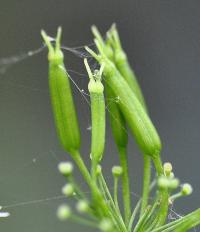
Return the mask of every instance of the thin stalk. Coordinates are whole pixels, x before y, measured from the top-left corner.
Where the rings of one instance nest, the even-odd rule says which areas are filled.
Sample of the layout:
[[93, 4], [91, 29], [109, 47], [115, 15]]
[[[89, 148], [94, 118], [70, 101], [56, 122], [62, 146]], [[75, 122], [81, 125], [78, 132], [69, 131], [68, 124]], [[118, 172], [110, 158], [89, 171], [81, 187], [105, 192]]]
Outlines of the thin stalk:
[[71, 175], [67, 178], [68, 180], [73, 186], [77, 195], [79, 196], [77, 197], [87, 200], [87, 198], [85, 194], [83, 194], [85, 193], [81, 191], [81, 190], [74, 179], [72, 175]]
[[120, 211], [119, 205], [118, 202], [118, 182], [119, 178], [118, 177], [114, 177], [114, 202], [117, 210], [119, 214], [121, 214]]
[[178, 228], [176, 227], [178, 227], [185, 223], [190, 221], [192, 224], [190, 228], [192, 228], [192, 226], [198, 226], [196, 225], [200, 224], [200, 209], [198, 209], [193, 212], [187, 215], [182, 218], [178, 219], [175, 221], [169, 223], [165, 225], [155, 229], [150, 232], [168, 232], [175, 231], [173, 230]]
[[160, 191], [161, 200], [160, 205], [160, 209], [158, 213], [158, 219], [159, 217], [158, 226], [162, 226], [165, 223], [168, 212], [169, 200], [169, 194], [167, 189], [165, 190]]
[[91, 174], [94, 182], [96, 183], [97, 177], [97, 168], [98, 162], [96, 162], [95, 158], [93, 161], [92, 159], [92, 163], [91, 167], [92, 165], [91, 170]]
[[98, 202], [98, 203], [101, 207], [101, 209], [99, 211], [100, 215], [102, 215], [101, 210], [102, 208], [104, 216], [108, 216], [108, 208], [101, 193], [100, 193], [98, 188], [96, 184], [91, 177], [91, 176], [85, 164], [80, 155], [79, 151], [73, 151], [73, 158], [87, 183], [91, 189], [93, 194], [94, 202]]
[[152, 207], [151, 208], [151, 209], [147, 217], [144, 221], [142, 227], [147, 230], [148, 229], [151, 227], [152, 228], [156, 225], [158, 221], [157, 218], [153, 217], [156, 213], [156, 209], [158, 205], [158, 201], [156, 199]]
[[[108, 204], [110, 209], [110, 212], [109, 212], [113, 222], [114, 222], [114, 223], [116, 227], [120, 227], [123, 232], [125, 230], [123, 230], [124, 228], [120, 225], [118, 216], [113, 208], [112, 204]], [[109, 202], [110, 201], [111, 203], [109, 196], [108, 199], [106, 195], [108, 195], [107, 192], [108, 191], [106, 191], [101, 179], [99, 177], [99, 186], [101, 190], [102, 194], [103, 192], [104, 199], [107, 201], [105, 202]]]
[[70, 218], [71, 220], [77, 223], [87, 226], [95, 228], [98, 228], [98, 224], [95, 222], [93, 222], [84, 218], [80, 217], [76, 215], [72, 214]]
[[130, 191], [130, 185], [128, 169], [127, 151], [125, 147], [119, 147], [119, 149], [120, 163], [123, 170], [122, 179], [122, 188], [123, 200], [124, 208], [125, 224], [128, 225], [130, 219], [131, 213], [131, 208]]
[[143, 223], [147, 216], [149, 212], [150, 208], [150, 206], [148, 209], [148, 206], [145, 210], [144, 214], [142, 216], [139, 220], [136, 226], [135, 227], [133, 232], [139, 232]]
[[156, 227], [157, 222], [158, 224], [158, 220], [159, 219], [155, 218], [148, 227], [147, 227], [145, 232], [152, 232], [153, 228]]
[[144, 162], [144, 169], [143, 184], [143, 188], [142, 201], [141, 206], [140, 217], [142, 216], [148, 204], [149, 193], [150, 189], [151, 173], [151, 160], [149, 156], [145, 155], [143, 156]]
[[153, 157], [153, 160], [157, 174], [158, 177], [164, 174], [162, 162], [160, 156], [161, 155], [155, 155], [155, 157]]
[[129, 224], [128, 227], [128, 231], [131, 231], [134, 221], [139, 209], [141, 204], [141, 200], [139, 200], [134, 209], [130, 218]]
[[111, 205], [114, 211], [113, 211], [114, 213], [117, 217], [119, 222], [118, 222], [123, 230], [124, 232], [128, 231], [127, 230], [122, 217], [119, 211], [118, 211], [114, 202], [111, 195], [105, 180], [102, 174], [100, 174], [99, 177], [100, 177], [99, 180], [100, 180], [105, 192], [107, 195]]

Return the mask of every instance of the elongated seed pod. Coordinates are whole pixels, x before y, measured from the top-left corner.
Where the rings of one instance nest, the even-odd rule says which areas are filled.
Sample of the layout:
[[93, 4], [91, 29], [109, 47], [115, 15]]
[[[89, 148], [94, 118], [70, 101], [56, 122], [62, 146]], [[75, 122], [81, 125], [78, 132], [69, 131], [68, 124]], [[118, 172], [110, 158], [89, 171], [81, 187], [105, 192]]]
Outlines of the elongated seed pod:
[[77, 117], [73, 100], [69, 79], [69, 76], [65, 68], [64, 63], [64, 56], [60, 48], [61, 28], [58, 28], [55, 49], [52, 45], [50, 39], [44, 31], [41, 32], [43, 38], [49, 50], [48, 58], [49, 62], [49, 84], [51, 101], [57, 132], [61, 143], [65, 151], [69, 152], [71, 154], [75, 151], [79, 150], [80, 146], [80, 132], [78, 124]]
[[91, 106], [91, 111], [92, 131], [91, 152], [91, 157], [95, 162], [99, 162], [102, 158], [103, 152], [104, 152], [105, 140], [105, 103], [104, 96], [103, 91], [104, 93], [104, 87], [102, 83], [101, 82], [101, 77], [103, 69], [103, 65], [99, 71], [96, 71], [93, 75], [92, 73], [86, 59], [84, 61], [90, 80], [88, 85], [88, 89], [90, 94]]
[[108, 59], [107, 59], [97, 41], [95, 41], [99, 51], [101, 55], [96, 55], [90, 48], [86, 48], [88, 52], [102, 64], [104, 64], [104, 70], [103, 72], [105, 81], [110, 87], [116, 96], [119, 96], [119, 105], [122, 112], [140, 148], [145, 154], [155, 157], [160, 154], [161, 146], [161, 142], [157, 132], [154, 126], [146, 112], [138, 99], [127, 83], [116, 68], [114, 64]]
[[118, 147], [126, 147], [128, 142], [128, 135], [126, 129], [126, 125], [124, 117], [121, 112], [119, 106], [118, 102], [118, 98], [116, 97], [115, 96], [112, 90], [108, 84], [105, 84], [105, 91], [107, 99], [107, 108], [109, 113], [111, 126], [114, 139]]
[[[109, 114], [111, 126], [112, 131], [115, 142], [118, 147], [126, 147], [128, 142], [128, 136], [126, 130], [126, 126], [124, 118], [121, 112], [118, 104], [116, 100], [117, 100], [117, 96], [115, 96], [112, 90], [106, 82], [104, 82], [106, 98], [107, 100], [107, 107]], [[107, 39], [105, 43], [104, 40], [97, 28], [97, 27], [93, 25], [91, 29], [93, 34], [100, 44], [104, 49], [104, 51], [109, 59], [112, 60], [114, 59], [113, 54], [114, 56], [113, 50], [111, 46], [111, 41]]]
[[137, 79], [135, 74], [130, 65], [128, 61], [127, 56], [122, 47], [121, 44], [118, 32], [116, 28], [115, 23], [108, 32], [107, 34], [108, 40], [112, 46], [114, 55], [113, 56], [113, 60], [116, 66], [121, 74], [127, 82], [130, 87], [135, 94], [142, 105], [145, 109], [146, 111], [147, 109], [147, 108], [144, 97]]

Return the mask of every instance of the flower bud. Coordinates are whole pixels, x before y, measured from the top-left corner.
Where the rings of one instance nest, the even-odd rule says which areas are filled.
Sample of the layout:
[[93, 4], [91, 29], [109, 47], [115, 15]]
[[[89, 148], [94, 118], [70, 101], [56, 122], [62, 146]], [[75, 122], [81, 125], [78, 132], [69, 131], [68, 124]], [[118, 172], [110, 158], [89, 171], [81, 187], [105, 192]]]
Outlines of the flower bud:
[[109, 232], [113, 229], [113, 225], [111, 221], [108, 219], [103, 219], [100, 223], [99, 227], [101, 231], [102, 230], [104, 232]]
[[164, 172], [167, 177], [169, 177], [172, 171], [172, 164], [168, 162], [166, 162], [165, 164], [164, 162], [163, 169], [164, 167]]
[[73, 195], [74, 191], [74, 188], [72, 184], [65, 184], [67, 185], [63, 186], [62, 191], [63, 194], [68, 197]]
[[185, 195], [190, 195], [193, 191], [193, 189], [191, 185], [187, 183], [186, 183], [182, 185], [181, 191], [182, 195], [187, 196]]
[[58, 169], [60, 173], [66, 176], [68, 176], [72, 174], [73, 170], [73, 164], [70, 162], [62, 162], [58, 165]]
[[121, 166], [113, 166], [112, 171], [113, 176], [118, 177], [122, 175], [123, 171], [123, 170]]
[[168, 178], [164, 176], [161, 176], [158, 180], [158, 184], [159, 188], [164, 189], [175, 189], [177, 188], [179, 184], [179, 180], [175, 178], [174, 179]]
[[57, 211], [57, 217], [62, 221], [67, 220], [71, 215], [71, 208], [67, 205], [63, 205], [59, 206], [59, 207]]
[[84, 213], [88, 212], [89, 208], [89, 207], [88, 203], [84, 200], [80, 200], [80, 202], [79, 200], [76, 206], [76, 208], [79, 213]]
[[96, 174], [99, 175], [101, 174], [102, 170], [102, 169], [101, 165], [97, 165]]

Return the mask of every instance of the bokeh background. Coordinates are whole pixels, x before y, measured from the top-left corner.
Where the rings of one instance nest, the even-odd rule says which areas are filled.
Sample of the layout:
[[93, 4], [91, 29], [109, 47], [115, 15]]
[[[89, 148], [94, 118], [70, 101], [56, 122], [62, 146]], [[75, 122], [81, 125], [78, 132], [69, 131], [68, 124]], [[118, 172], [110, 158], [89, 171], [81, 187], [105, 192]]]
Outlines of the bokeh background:
[[[46, 50], [13, 65], [4, 65], [21, 58], [21, 54], [27, 54], [28, 51], [40, 48], [43, 44], [39, 33], [42, 27], [54, 36], [58, 25], [63, 26], [63, 46], [74, 47], [92, 43], [92, 36], [90, 30], [91, 24], [96, 24], [104, 34], [113, 22], [117, 23], [124, 47], [137, 75], [147, 101], [152, 119], [157, 127], [163, 142], [162, 159], [173, 163], [175, 174], [183, 181], [190, 182], [194, 188], [194, 192], [192, 196], [177, 201], [173, 209], [180, 215], [185, 214], [200, 206], [200, 191], [199, 170], [200, 156], [199, 152], [200, 140], [200, 43], [200, 0], [103, 0], [99, 1], [95, 0], [23, 0], [17, 1], [1, 0], [0, 7], [0, 111], [0, 203], [13, 215], [7, 219], [0, 220], [0, 230], [6, 232], [47, 232], [93, 231], [93, 230], [69, 223], [62, 223], [57, 220], [55, 213], [57, 206], [64, 201], [73, 204], [70, 200], [58, 199], [61, 195], [61, 188], [65, 181], [57, 170], [57, 164], [62, 160], [70, 160], [69, 156], [62, 151], [57, 140], [50, 107], [48, 88]], [[90, 127], [89, 107], [77, 88], [73, 86], [82, 132], [82, 151], [84, 158], [88, 163], [90, 136], [90, 131], [86, 128]], [[141, 156], [130, 138], [129, 160], [134, 203], [138, 198], [141, 192], [142, 163]], [[87, 77], [80, 75], [85, 73], [82, 58], [64, 50], [67, 69], [75, 70], [78, 74], [71, 71], [71, 76], [81, 89], [87, 90]], [[110, 172], [112, 165], [118, 163], [117, 153], [109, 130], [107, 136], [107, 146], [103, 166], [108, 180], [112, 185], [112, 180]], [[82, 183], [77, 170], [77, 179]], [[86, 191], [87, 187], [81, 184]], [[4, 60], [9, 57], [13, 59]]]

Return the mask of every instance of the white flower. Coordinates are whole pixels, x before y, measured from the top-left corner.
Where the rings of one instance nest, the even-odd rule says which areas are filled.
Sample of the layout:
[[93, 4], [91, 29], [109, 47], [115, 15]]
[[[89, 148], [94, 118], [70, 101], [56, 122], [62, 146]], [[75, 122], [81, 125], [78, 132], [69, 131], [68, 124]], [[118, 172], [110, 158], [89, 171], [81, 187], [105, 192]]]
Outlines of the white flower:
[[[11, 214], [8, 212], [0, 212], [0, 218], [4, 218], [9, 216]], [[0, 211], [2, 209], [1, 205], [0, 207]]]

